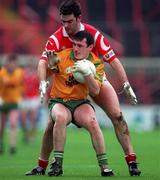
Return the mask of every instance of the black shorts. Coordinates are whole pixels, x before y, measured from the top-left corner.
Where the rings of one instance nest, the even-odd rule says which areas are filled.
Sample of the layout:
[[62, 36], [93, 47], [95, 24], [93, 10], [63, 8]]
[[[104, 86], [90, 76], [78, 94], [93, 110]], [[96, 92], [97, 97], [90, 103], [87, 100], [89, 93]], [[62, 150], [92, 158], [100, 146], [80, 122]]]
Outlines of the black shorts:
[[8, 112], [14, 109], [18, 109], [18, 103], [3, 103], [0, 107], [0, 111], [5, 113], [9, 113]]

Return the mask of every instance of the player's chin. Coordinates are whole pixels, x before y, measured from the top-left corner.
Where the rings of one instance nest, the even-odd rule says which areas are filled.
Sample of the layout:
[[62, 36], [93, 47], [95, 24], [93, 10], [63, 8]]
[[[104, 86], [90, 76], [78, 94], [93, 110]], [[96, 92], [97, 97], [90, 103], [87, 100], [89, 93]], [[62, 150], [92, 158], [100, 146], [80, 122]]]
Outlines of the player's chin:
[[81, 55], [81, 54], [74, 52], [74, 57], [78, 60], [83, 60], [84, 59]]
[[69, 36], [72, 36], [74, 34], [72, 30], [68, 29], [65, 28], [66, 31]]
[[79, 56], [77, 55], [75, 54], [77, 53], [74, 53], [74, 57], [78, 60], [80, 60]]

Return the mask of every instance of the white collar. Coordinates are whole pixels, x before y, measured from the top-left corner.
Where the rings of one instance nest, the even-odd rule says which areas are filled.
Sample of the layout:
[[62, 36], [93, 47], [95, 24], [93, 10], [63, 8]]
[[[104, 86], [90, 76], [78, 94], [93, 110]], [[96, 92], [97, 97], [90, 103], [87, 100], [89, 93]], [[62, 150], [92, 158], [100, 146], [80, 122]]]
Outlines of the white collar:
[[[69, 36], [66, 31], [64, 27], [63, 26], [62, 31], [64, 37], [69, 37]], [[81, 22], [80, 25], [80, 31], [86, 30], [85, 29], [85, 28], [83, 24]]]

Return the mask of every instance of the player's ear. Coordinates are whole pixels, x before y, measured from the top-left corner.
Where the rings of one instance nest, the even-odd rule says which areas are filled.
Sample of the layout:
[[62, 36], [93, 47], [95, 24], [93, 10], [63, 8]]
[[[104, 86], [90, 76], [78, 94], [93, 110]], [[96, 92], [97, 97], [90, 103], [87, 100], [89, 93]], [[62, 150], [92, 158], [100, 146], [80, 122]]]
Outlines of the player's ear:
[[94, 45], [92, 43], [90, 46], [89, 44], [90, 51], [93, 49]]
[[80, 15], [77, 17], [77, 21], [78, 19], [81, 23], [82, 17], [82, 15]]

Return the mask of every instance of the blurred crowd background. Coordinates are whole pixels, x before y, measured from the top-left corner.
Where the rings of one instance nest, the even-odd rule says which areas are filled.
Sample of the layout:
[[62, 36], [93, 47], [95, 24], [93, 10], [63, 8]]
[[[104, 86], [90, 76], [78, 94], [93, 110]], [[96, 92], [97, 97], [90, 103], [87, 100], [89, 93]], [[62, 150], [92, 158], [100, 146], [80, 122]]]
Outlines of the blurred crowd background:
[[[160, 0], [105, 0], [92, 2], [92, 0], [80, 0], [82, 7], [82, 18], [84, 22], [92, 24], [106, 35], [109, 42], [120, 59], [121, 59], [125, 66], [131, 82], [139, 98], [139, 103], [152, 104], [158, 104], [160, 101], [160, 89], [159, 85], [160, 79], [160, 33]], [[61, 0], [1, 0], [0, 5], [0, 54], [2, 55], [10, 53], [17, 53], [21, 55], [32, 55], [39, 57], [43, 50], [48, 37], [61, 25], [57, 8]], [[111, 77], [113, 84], [117, 87], [113, 74]], [[27, 62], [23, 62], [26, 60], [21, 60], [22, 64]], [[123, 97], [121, 103], [125, 103]]]
[[[152, 106], [157, 106], [153, 110], [154, 113], [150, 113], [153, 117], [156, 126], [160, 125], [160, 74], [160, 0], [102, 0], [98, 1], [88, 0], [79, 0], [82, 6], [82, 22], [88, 23], [93, 25], [102, 32], [107, 38], [112, 47], [124, 66], [131, 84], [139, 100], [139, 105], [144, 107], [140, 110], [137, 110], [136, 121], [143, 123], [145, 118], [151, 117], [146, 114], [140, 114], [146, 110], [145, 106], [149, 106], [149, 112]], [[59, 0], [0, 0], [0, 65], [2, 66], [8, 63], [8, 55], [13, 54], [17, 54], [17, 67], [23, 68], [24, 74], [22, 82], [24, 83], [22, 99], [28, 102], [33, 98], [38, 98], [38, 83], [36, 71], [38, 60], [44, 48], [48, 38], [61, 24], [57, 7], [58, 7], [61, 1]], [[32, 110], [26, 111], [28, 107], [21, 105], [22, 108], [21, 113], [22, 125], [24, 132], [24, 140], [28, 142], [28, 136], [25, 123], [26, 116], [30, 112], [31, 125], [30, 134], [34, 135], [36, 126], [35, 124], [36, 118], [42, 119], [42, 115], [43, 111], [36, 111], [42, 109], [43, 109], [40, 103], [33, 106]], [[106, 64], [107, 76], [118, 93], [121, 89], [121, 88], [117, 78], [108, 66]], [[126, 98], [120, 95], [120, 101], [123, 106], [128, 105]], [[125, 112], [128, 113], [130, 109], [126, 109]], [[30, 138], [33, 140], [34, 136]]]
[[[114, 47], [115, 51], [120, 55], [131, 57], [143, 56], [155, 57], [160, 56], [159, 45], [160, 47], [160, 4], [159, 0], [103, 0], [94, 2], [91, 0], [80, 0], [82, 7], [83, 20], [92, 24], [111, 37], [110, 42]], [[22, 54], [39, 54], [43, 49], [45, 40], [47, 39], [48, 35], [52, 34], [60, 25], [60, 21], [57, 8], [61, 0], [0, 0], [0, 7], [1, 12], [0, 17], [0, 36], [1, 42], [0, 49], [0, 53], [9, 53], [12, 51]]]

